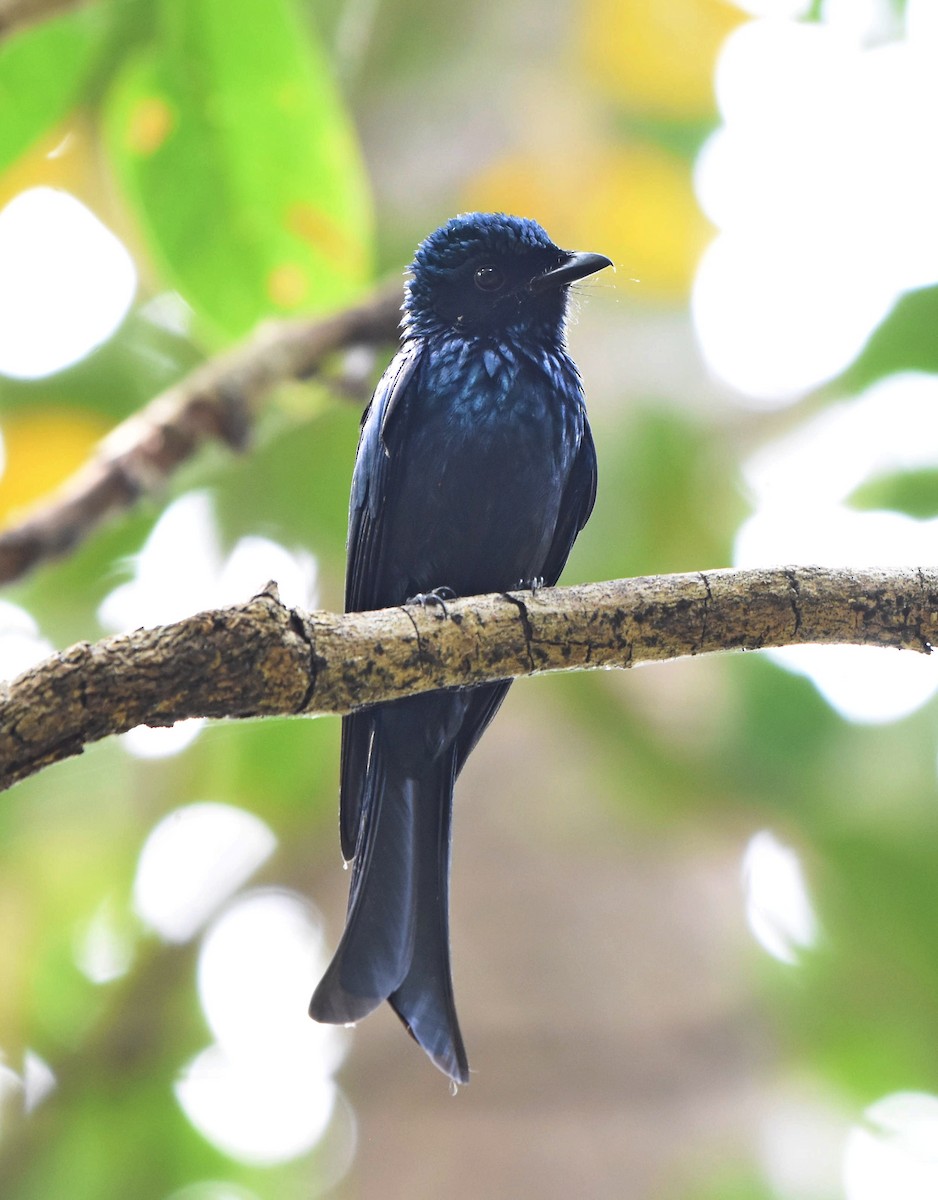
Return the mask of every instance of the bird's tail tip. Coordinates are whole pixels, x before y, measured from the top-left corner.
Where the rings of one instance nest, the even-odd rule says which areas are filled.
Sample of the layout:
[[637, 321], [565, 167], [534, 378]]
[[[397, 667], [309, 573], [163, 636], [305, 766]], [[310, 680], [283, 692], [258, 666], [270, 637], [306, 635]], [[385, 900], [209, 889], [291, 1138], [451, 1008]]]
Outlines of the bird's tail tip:
[[467, 1085], [470, 1081], [470, 1072], [468, 1060], [461, 1034], [454, 1012], [441, 1021], [425, 1012], [405, 1014], [399, 1006], [399, 997], [391, 996], [389, 1000], [394, 1010], [411, 1037], [424, 1051], [436, 1067], [456, 1085]]
[[330, 968], [323, 977], [313, 994], [308, 1007], [309, 1016], [318, 1023], [338, 1025], [354, 1024], [378, 1008], [385, 999], [385, 995], [356, 994], [343, 987], [338, 977], [338, 972]]
[[[425, 1013], [410, 1019], [398, 1010], [391, 996], [391, 1003], [406, 1030], [439, 1070], [450, 1079], [453, 1085], [467, 1085], [470, 1081], [470, 1071], [467, 1057], [458, 1024], [428, 1020]], [[337, 984], [328, 971], [312, 996], [308, 1011], [311, 1018], [319, 1023], [338, 1025], [353, 1025], [379, 1006], [384, 998], [353, 995]]]

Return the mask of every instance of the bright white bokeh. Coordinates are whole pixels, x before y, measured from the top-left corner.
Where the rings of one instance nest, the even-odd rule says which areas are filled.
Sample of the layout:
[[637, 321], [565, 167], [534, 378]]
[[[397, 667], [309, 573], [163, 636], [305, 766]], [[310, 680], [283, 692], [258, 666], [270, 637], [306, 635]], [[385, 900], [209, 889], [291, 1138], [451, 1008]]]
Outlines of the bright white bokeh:
[[216, 1041], [189, 1062], [176, 1086], [176, 1096], [190, 1120], [209, 1141], [238, 1161], [268, 1165], [289, 1160], [309, 1151], [322, 1138], [333, 1114], [337, 1093], [333, 1077], [345, 1054], [349, 1035], [342, 1029], [316, 1024], [308, 1017], [305, 1004], [326, 964], [320, 921], [306, 900], [292, 893], [272, 889], [255, 891], [237, 899], [206, 932], [199, 959], [198, 983], [203, 1012]]
[[[938, 108], [938, 72], [934, 70], [938, 25], [922, 3], [910, 8], [908, 37], [890, 41], [896, 19], [887, 4], [853, 0], [825, 5], [823, 24], [767, 17], [746, 23], [728, 36], [716, 65], [715, 86], [723, 124], [702, 149], [696, 171], [697, 198], [720, 232], [700, 262], [693, 294], [694, 321], [704, 354], [713, 371], [753, 402], [771, 406], [789, 402], [846, 369], [903, 291], [938, 282], [938, 167], [926, 148], [932, 143], [932, 115]], [[799, 6], [755, 4], [744, 7], [762, 12]]]
[[106, 595], [97, 613], [103, 627], [113, 632], [124, 632], [146, 625], [168, 624], [206, 608], [248, 599], [272, 580], [276, 580], [284, 604], [312, 608], [317, 598], [317, 568], [314, 557], [305, 550], [289, 551], [275, 541], [255, 536], [239, 539], [228, 556], [222, 552], [221, 539], [209, 492], [187, 492], [166, 507], [133, 563], [133, 577]]
[[132, 561], [132, 578], [109, 593], [97, 610], [102, 627], [114, 632], [125, 632], [141, 626], [150, 626], [177, 621], [203, 608], [242, 601], [261, 590], [271, 578], [277, 581], [284, 604], [314, 608], [317, 594], [317, 571], [315, 558], [305, 550], [289, 551], [279, 544], [265, 537], [249, 536], [239, 540], [229, 555], [224, 556], [211, 496], [207, 491], [191, 491], [169, 504], [155, 525], [140, 552]]
[[0, 679], [12, 679], [53, 652], [52, 644], [40, 635], [38, 624], [27, 611], [8, 601], [0, 600]]
[[[317, 567], [315, 558], [302, 548], [292, 551], [267, 538], [252, 535], [240, 539], [226, 557], [223, 552], [211, 497], [207, 491], [192, 491], [173, 501], [157, 521], [139, 554], [132, 561], [132, 578], [111, 591], [100, 604], [97, 617], [105, 629], [114, 633], [174, 622], [201, 610], [246, 600], [273, 579], [277, 582], [285, 605], [314, 608], [317, 600]], [[194, 741], [205, 723], [195, 718], [166, 729], [140, 726], [119, 739], [128, 752], [141, 758], [159, 758], [178, 753]]]
[[199, 717], [176, 722], [172, 726], [162, 727], [137, 726], [121, 736], [120, 741], [124, 749], [134, 757], [145, 760], [170, 757], [183, 751], [195, 741], [205, 724], [204, 720]]
[[843, 1163], [843, 1181], [846, 1200], [934, 1200], [938, 1193], [938, 1097], [925, 1093], [907, 1092], [888, 1095], [865, 1110], [865, 1125], [855, 1127], [848, 1136]]
[[768, 1107], [760, 1123], [758, 1141], [760, 1164], [774, 1200], [830, 1200], [841, 1195], [843, 1149], [849, 1123], [835, 1097], [818, 1094], [816, 1083], [800, 1078], [796, 1081], [783, 1081], [773, 1088]]
[[175, 810], [159, 822], [148, 836], [140, 854], [133, 886], [134, 908], [143, 921], [169, 942], [186, 942], [200, 929], [208, 918], [270, 857], [276, 846], [276, 837], [261, 819], [242, 809], [222, 803], [199, 802]]
[[55, 1074], [46, 1062], [32, 1050], [27, 1048], [23, 1055], [22, 1075], [18, 1074], [6, 1063], [4, 1054], [0, 1050], [0, 1140], [4, 1136], [6, 1123], [12, 1124], [22, 1115], [31, 1113], [50, 1095], [57, 1085]]
[[814, 945], [818, 934], [817, 922], [808, 892], [800, 862], [795, 851], [781, 842], [770, 831], [764, 830], [753, 836], [744, 853], [741, 868], [746, 918], [751, 931], [764, 949], [781, 962], [792, 965], [798, 962], [800, 952]]
[[745, 481], [757, 508], [783, 508], [799, 502], [806, 510], [840, 504], [865, 480], [890, 473], [938, 466], [938, 439], [923, 435], [931, 430], [938, 401], [938, 376], [914, 371], [882, 378], [856, 398], [827, 407], [821, 414], [795, 428], [794, 432], [766, 446], [750, 458], [744, 469]]
[[938, 7], [933, 0], [906, 0], [905, 22], [909, 39], [913, 44], [933, 49], [938, 45]]
[[810, 290], [805, 291], [806, 279], [802, 248], [781, 232], [772, 241], [730, 232], [715, 239], [699, 263], [694, 289], [694, 315], [696, 328], [710, 366], [731, 385], [753, 399], [774, 403], [796, 398], [813, 385], [837, 375], [851, 363], [863, 347], [871, 330], [887, 315], [896, 293], [885, 293], [871, 280], [859, 280], [844, 294], [845, 271], [854, 276], [855, 255], [849, 264], [838, 257], [838, 246], [831, 245], [813, 258]]
[[214, 602], [223, 558], [211, 497], [205, 490], [186, 493], [169, 504], [153, 527], [140, 552], [131, 560], [132, 578], [114, 589], [104, 598], [98, 610], [98, 618], [104, 628], [115, 633], [177, 621]]
[[193, 310], [177, 292], [170, 291], [161, 293], [146, 302], [139, 309], [140, 316], [152, 324], [176, 336], [187, 337], [191, 335], [194, 315]]
[[168, 1196], [165, 1200], [260, 1200], [257, 1193], [242, 1186], [225, 1181], [211, 1180], [187, 1185]]
[[804, 15], [810, 7], [811, 0], [734, 0], [736, 7], [756, 17], [796, 18]]
[[[915, 372], [882, 379], [854, 400], [829, 407], [789, 435], [761, 449], [744, 467], [744, 476], [755, 510], [737, 533], [733, 564], [745, 568], [787, 563], [818, 564], [835, 567], [906, 567], [933, 561], [938, 540], [938, 519], [921, 520], [893, 511], [857, 511], [847, 503], [854, 490], [869, 479], [914, 469], [938, 468], [938, 440], [921, 434], [932, 427], [938, 402], [938, 378]], [[869, 647], [805, 646], [767, 652], [776, 663], [810, 678], [827, 700], [846, 719], [868, 723], [892, 721], [908, 715], [930, 699], [938, 688], [937, 657]]]
[[931, 699], [938, 687], [938, 668], [933, 657], [902, 651], [869, 647], [833, 646], [805, 646], [772, 652], [772, 657], [781, 665], [794, 673], [807, 676], [830, 706], [848, 721], [863, 724], [885, 724], [910, 715]]
[[126, 922], [116, 904], [110, 899], [104, 901], [77, 934], [74, 951], [76, 964], [89, 980], [97, 984], [105, 984], [123, 976], [131, 966], [134, 955], [134, 944]]
[[35, 1051], [27, 1048], [23, 1060], [23, 1100], [24, 1110], [27, 1115], [33, 1112], [57, 1087], [57, 1079], [53, 1070]]
[[86, 206], [68, 193], [41, 186], [20, 193], [0, 211], [0, 374], [21, 378], [39, 378], [78, 362], [113, 334], [128, 312], [136, 293], [137, 279], [134, 262], [124, 246]]

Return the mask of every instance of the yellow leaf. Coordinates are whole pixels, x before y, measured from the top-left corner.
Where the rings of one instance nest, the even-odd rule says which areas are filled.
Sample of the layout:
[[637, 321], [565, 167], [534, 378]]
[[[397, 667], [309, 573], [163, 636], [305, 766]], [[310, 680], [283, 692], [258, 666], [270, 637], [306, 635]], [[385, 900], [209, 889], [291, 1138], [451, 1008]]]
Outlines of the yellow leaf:
[[49, 408], [36, 411], [7, 414], [1, 424], [4, 453], [4, 465], [0, 481], [0, 521], [5, 521], [19, 510], [30, 506], [50, 493], [86, 460], [96, 443], [107, 431], [107, 424], [97, 415], [82, 410]]
[[170, 105], [163, 97], [154, 95], [141, 100], [130, 114], [126, 137], [128, 149], [132, 152], [144, 156], [149, 156], [156, 152], [171, 134], [176, 123], [176, 117]]
[[743, 14], [726, 0], [584, 0], [581, 34], [581, 59], [589, 77], [601, 90], [638, 111], [661, 117], [693, 120], [708, 117], [714, 110], [712, 79], [714, 59], [725, 37], [745, 19]]
[[271, 302], [275, 307], [288, 310], [298, 308], [306, 299], [309, 289], [309, 282], [303, 267], [296, 263], [283, 263], [270, 272], [267, 281], [267, 294]]

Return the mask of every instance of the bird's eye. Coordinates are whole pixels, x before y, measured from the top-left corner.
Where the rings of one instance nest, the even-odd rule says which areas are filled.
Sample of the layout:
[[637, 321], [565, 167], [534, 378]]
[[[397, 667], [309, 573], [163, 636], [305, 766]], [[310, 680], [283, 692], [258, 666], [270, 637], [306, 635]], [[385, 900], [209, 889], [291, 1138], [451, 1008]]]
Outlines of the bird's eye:
[[504, 286], [505, 276], [502, 270], [496, 266], [490, 265], [483, 265], [476, 270], [474, 276], [474, 283], [477, 288], [485, 292], [496, 292]]

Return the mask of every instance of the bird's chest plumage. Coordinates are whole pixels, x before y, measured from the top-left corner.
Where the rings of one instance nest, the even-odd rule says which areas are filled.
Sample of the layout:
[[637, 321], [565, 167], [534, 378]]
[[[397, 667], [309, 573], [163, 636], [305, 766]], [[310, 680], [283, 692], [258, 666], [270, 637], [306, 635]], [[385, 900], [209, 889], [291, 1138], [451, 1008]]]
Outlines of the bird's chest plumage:
[[583, 432], [584, 415], [576, 371], [564, 354], [543, 354], [534, 359], [504, 346], [477, 345], [428, 355], [409, 395], [401, 453], [402, 471], [393, 511], [386, 512], [404, 590], [447, 586], [460, 594], [509, 588], [540, 575], [557, 523], [559, 502]]

